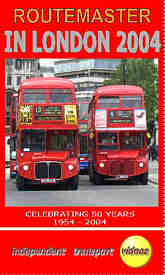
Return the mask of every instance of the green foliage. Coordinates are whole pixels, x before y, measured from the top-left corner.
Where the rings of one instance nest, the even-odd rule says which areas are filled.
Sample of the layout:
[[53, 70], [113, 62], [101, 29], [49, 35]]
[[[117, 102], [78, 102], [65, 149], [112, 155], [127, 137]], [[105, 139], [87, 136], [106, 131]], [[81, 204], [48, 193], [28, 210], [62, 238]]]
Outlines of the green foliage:
[[144, 91], [146, 108], [147, 112], [147, 121], [153, 120], [157, 120], [158, 108], [158, 74], [157, 65], [155, 64], [153, 59], [122, 59], [121, 63], [116, 69], [116, 70], [111, 73], [110, 78], [109, 80], [104, 81], [103, 85], [122, 85], [120, 84], [135, 85], [141, 87]]

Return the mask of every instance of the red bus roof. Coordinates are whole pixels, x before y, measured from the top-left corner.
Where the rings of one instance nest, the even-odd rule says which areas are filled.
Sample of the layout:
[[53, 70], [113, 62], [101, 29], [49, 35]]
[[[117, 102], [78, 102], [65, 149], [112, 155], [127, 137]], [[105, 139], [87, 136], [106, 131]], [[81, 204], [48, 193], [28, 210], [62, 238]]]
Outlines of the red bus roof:
[[36, 88], [41, 88], [41, 87], [46, 89], [47, 88], [68, 88], [73, 89], [74, 87], [74, 85], [72, 81], [67, 79], [61, 78], [50, 77], [46, 77], [46, 78], [41, 77], [39, 78], [33, 78], [26, 80], [25, 80], [20, 84], [20, 88], [26, 89], [31, 88], [38, 89]]
[[97, 88], [94, 94], [95, 96], [116, 94], [119, 95], [137, 95], [138, 94], [142, 95], [144, 94], [143, 89], [137, 86], [129, 85], [113, 85], [109, 86], [105, 86]]

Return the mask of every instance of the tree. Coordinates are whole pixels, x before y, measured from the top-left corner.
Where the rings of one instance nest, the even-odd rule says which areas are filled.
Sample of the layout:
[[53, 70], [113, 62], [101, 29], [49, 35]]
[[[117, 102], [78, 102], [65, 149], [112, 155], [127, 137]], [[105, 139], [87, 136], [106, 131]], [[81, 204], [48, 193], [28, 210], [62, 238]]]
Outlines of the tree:
[[143, 88], [144, 92], [146, 106], [147, 114], [147, 121], [155, 120], [157, 119], [158, 101], [158, 86], [157, 88], [158, 80], [158, 75], [157, 66], [154, 61], [153, 59], [122, 59], [121, 64], [111, 73], [110, 78], [109, 80], [104, 81], [103, 85], [118, 85], [122, 84], [135, 85], [140, 87]]

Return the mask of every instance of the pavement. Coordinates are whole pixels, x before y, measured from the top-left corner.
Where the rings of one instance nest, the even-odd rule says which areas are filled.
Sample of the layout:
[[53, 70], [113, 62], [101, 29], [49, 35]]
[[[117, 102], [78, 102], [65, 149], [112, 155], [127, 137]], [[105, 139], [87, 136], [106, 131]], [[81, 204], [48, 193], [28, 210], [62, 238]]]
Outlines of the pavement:
[[153, 183], [156, 184], [158, 184], [158, 161], [156, 160], [152, 161], [151, 159], [149, 162], [149, 176], [148, 180]]

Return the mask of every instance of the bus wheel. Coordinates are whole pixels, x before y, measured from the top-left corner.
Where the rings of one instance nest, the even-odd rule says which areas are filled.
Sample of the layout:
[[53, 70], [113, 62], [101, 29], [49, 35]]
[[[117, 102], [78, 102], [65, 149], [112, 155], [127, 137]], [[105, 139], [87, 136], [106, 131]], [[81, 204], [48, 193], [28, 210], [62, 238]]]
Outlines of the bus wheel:
[[16, 187], [18, 191], [23, 191], [25, 186], [24, 185], [24, 179], [18, 175], [18, 174], [17, 172], [16, 179]]
[[149, 172], [145, 173], [139, 176], [140, 177], [140, 181], [142, 185], [147, 185], [148, 183], [148, 173]]
[[65, 184], [66, 190], [77, 190], [78, 189], [79, 179], [78, 175], [72, 178]]
[[94, 173], [94, 184], [99, 185], [104, 183], [104, 176], [101, 175], [95, 172]]

